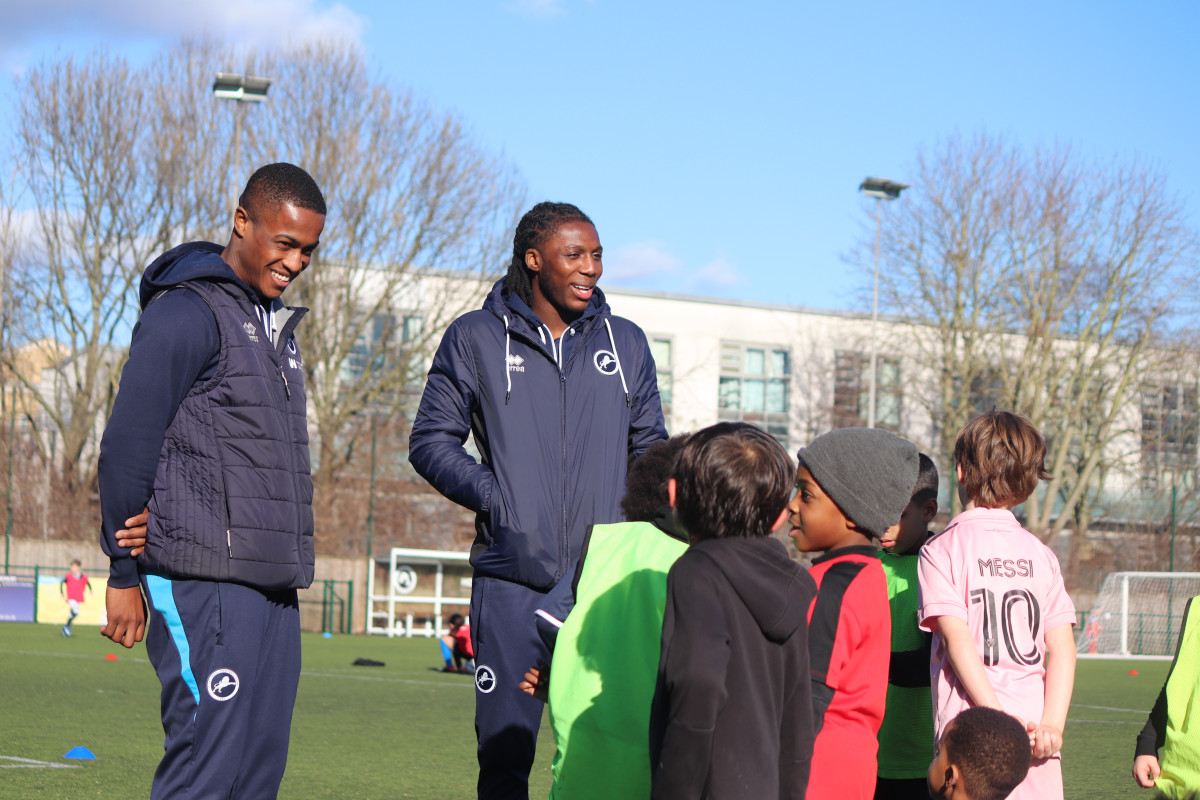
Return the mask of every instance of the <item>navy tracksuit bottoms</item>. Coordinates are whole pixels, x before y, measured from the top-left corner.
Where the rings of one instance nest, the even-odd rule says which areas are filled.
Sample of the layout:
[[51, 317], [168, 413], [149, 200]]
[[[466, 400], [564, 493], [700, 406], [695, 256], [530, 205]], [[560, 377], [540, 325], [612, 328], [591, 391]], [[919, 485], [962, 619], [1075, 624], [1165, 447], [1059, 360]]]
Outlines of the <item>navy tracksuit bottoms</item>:
[[517, 688], [529, 667], [550, 663], [550, 655], [536, 630], [534, 614], [544, 599], [544, 593], [509, 581], [475, 575], [472, 585], [470, 619], [476, 663], [476, 712], [475, 721], [479, 769], [478, 796], [479, 800], [528, 800], [528, 778], [534, 759], [537, 735], [545, 705]]
[[231, 583], [176, 579], [145, 573], [140, 579], [150, 606], [146, 647], [162, 686], [161, 713], [165, 735], [164, 756], [155, 773], [151, 800], [265, 799], [276, 798], [286, 763], [291, 720], [300, 671], [299, 613], [296, 590], [266, 591]]

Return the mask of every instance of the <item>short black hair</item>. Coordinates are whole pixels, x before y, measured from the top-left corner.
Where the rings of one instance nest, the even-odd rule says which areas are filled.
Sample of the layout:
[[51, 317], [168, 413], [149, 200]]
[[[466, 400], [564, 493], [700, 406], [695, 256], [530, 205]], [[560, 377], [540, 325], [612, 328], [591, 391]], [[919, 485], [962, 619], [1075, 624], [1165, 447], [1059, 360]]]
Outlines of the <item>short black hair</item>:
[[448, 621], [449, 625], [453, 626], [458, 625], [462, 625], [465, 620], [463, 615], [459, 613], [454, 613], [449, 616]]
[[945, 748], [949, 763], [958, 767], [968, 794], [974, 800], [1003, 800], [1024, 780], [1031, 763], [1031, 749], [1028, 734], [1020, 721], [1001, 711], [985, 707], [973, 707], [963, 711], [954, 718], [943, 733], [941, 747]]
[[653, 522], [657, 516], [657, 512], [669, 503], [669, 497], [667, 488], [675, 459], [691, 434], [679, 434], [668, 439], [655, 442], [630, 466], [626, 480], [626, 493], [620, 504], [627, 521]]
[[326, 202], [314, 179], [304, 170], [290, 163], [278, 162], [260, 167], [252, 174], [239, 198], [239, 205], [244, 208], [252, 220], [256, 220], [261, 213], [286, 205], [311, 210], [324, 216], [327, 212]]
[[514, 234], [512, 259], [510, 263], [503, 287], [503, 295], [515, 294], [530, 307], [533, 303], [532, 274], [525, 262], [525, 252], [532, 248], [537, 249], [564, 224], [578, 222], [593, 224], [591, 219], [577, 207], [568, 203], [543, 201], [531, 208], [521, 219]]
[[699, 431], [690, 437], [676, 458], [672, 476], [676, 482], [675, 518], [686, 533], [695, 540], [721, 538], [769, 536], [779, 515], [789, 500], [795, 476], [795, 468], [790, 456], [778, 441], [761, 429], [748, 423], [724, 422]]
[[930, 499], [937, 500], [939, 488], [939, 474], [936, 466], [931, 458], [923, 453], [918, 453], [919, 470], [917, 480], [914, 486], [911, 501], [921, 505]]

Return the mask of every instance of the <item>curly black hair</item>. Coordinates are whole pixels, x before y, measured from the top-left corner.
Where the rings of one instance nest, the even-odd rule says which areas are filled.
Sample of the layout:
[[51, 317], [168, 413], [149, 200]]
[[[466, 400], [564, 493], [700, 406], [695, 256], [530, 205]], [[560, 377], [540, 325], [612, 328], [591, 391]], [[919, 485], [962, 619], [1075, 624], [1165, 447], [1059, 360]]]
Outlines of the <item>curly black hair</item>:
[[1031, 753], [1028, 735], [1020, 721], [1004, 712], [985, 707], [974, 707], [965, 710], [953, 719], [943, 734], [940, 746], [945, 749], [949, 763], [958, 766], [967, 792], [975, 800], [1003, 800], [1025, 778], [1031, 763]]
[[668, 439], [655, 442], [630, 466], [626, 481], [626, 494], [620, 503], [626, 519], [631, 521], [654, 522], [658, 511], [669, 503], [667, 486], [676, 456], [691, 434], [679, 434]]
[[913, 490], [911, 501], [921, 505], [930, 499], [937, 500], [939, 485], [939, 474], [936, 466], [930, 457], [923, 453], [918, 453], [919, 471], [917, 480]]
[[532, 248], [538, 248], [564, 224], [578, 222], [593, 224], [591, 219], [577, 207], [571, 204], [545, 201], [537, 204], [522, 217], [515, 231], [513, 243], [513, 253], [503, 288], [503, 295], [515, 294], [530, 307], [533, 302], [532, 273], [525, 264], [525, 253]]
[[325, 199], [315, 181], [304, 169], [286, 162], [277, 162], [260, 167], [252, 174], [239, 198], [239, 205], [244, 208], [253, 221], [263, 212], [287, 205], [308, 209], [324, 216], [327, 212]]

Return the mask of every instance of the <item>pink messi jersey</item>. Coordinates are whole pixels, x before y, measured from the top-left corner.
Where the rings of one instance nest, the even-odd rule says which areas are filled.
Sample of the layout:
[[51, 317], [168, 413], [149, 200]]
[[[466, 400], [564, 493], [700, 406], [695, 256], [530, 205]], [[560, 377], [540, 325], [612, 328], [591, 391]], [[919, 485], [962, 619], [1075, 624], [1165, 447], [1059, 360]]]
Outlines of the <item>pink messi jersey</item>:
[[[1044, 707], [1045, 631], [1075, 621], [1075, 612], [1062, 580], [1059, 564], [1052, 551], [1021, 526], [1010, 511], [1001, 509], [973, 509], [959, 514], [943, 532], [929, 540], [921, 550], [919, 565], [920, 600], [919, 619], [922, 628], [929, 630], [928, 619], [950, 615], [967, 621], [990, 682], [1006, 711], [1027, 720], [1039, 721]], [[971, 704], [952, 671], [940, 637], [935, 634], [931, 669], [934, 687], [936, 735], [940, 736], [947, 722]]]
[[[918, 616], [921, 628], [930, 630], [930, 619], [948, 615], [967, 621], [989, 681], [1005, 711], [1025, 721], [1041, 721], [1044, 705], [1045, 684], [1046, 630], [1075, 623], [1075, 609], [1066, 592], [1057, 558], [1052, 551], [1021, 526], [1011, 511], [1000, 509], [972, 509], [959, 514], [942, 533], [930, 539], [921, 550], [919, 564], [920, 606]], [[945, 727], [958, 713], [972, 705], [952, 669], [941, 636], [934, 633], [931, 665], [936, 736], [940, 738]], [[1058, 774], [1058, 758], [1040, 763]], [[1039, 765], [1031, 770], [1027, 784], [1043, 771]], [[1061, 777], [1059, 773], [1057, 794], [1061, 797]], [[1011, 797], [1020, 797], [1024, 783]]]

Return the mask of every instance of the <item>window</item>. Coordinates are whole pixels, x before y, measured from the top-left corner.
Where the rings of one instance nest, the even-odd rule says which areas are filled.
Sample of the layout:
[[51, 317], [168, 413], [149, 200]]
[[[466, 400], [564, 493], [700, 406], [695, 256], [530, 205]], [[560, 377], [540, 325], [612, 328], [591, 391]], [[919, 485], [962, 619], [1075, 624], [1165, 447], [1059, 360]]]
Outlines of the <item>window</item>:
[[650, 341], [650, 349], [655, 362], [657, 374], [657, 383], [661, 401], [664, 418], [667, 429], [671, 431], [673, 382], [673, 343], [670, 338], [662, 337], [652, 337]]
[[1141, 446], [1143, 470], [1147, 484], [1151, 487], [1180, 483], [1189, 487], [1194, 484], [1197, 455], [1197, 445], [1200, 440], [1200, 394], [1195, 386], [1167, 385], [1145, 387], [1141, 394]]
[[789, 447], [789, 403], [791, 367], [790, 352], [786, 349], [723, 342], [721, 348], [718, 402], [718, 418], [723, 421], [744, 421], [753, 423], [763, 428], [782, 443], [785, 448]]
[[397, 347], [416, 342], [421, 337], [423, 319], [418, 315], [409, 315], [398, 318], [388, 313], [377, 313], [366, 324], [343, 363], [340, 375], [342, 382], [351, 383], [360, 380], [366, 372], [379, 372], [396, 364], [400, 354], [395, 351]]
[[[867, 426], [869, 421], [870, 373], [870, 355], [856, 351], [836, 351], [835, 356], [835, 373], [833, 423], [835, 428]], [[894, 357], [876, 356], [875, 425], [899, 433], [901, 422], [902, 389], [900, 366], [900, 360]]]

